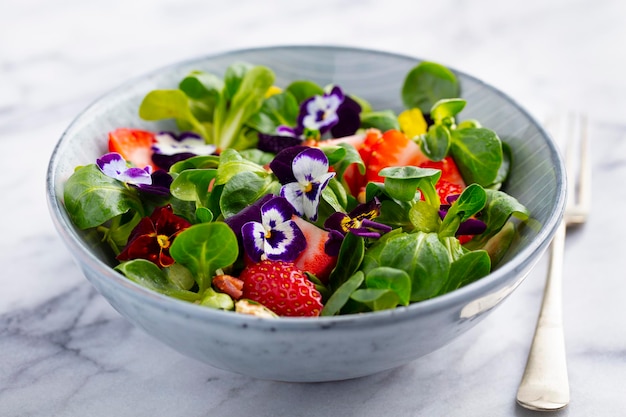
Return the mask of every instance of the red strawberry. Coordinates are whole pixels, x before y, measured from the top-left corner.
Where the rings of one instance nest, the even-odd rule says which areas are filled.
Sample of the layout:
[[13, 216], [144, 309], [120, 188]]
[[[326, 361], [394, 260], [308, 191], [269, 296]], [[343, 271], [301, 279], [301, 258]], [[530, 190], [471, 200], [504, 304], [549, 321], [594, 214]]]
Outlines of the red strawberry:
[[153, 171], [159, 168], [152, 162], [152, 146], [155, 141], [153, 132], [135, 129], [119, 128], [109, 133], [109, 151], [119, 153], [128, 161], [137, 167], [142, 168], [148, 165], [152, 167]]
[[303, 271], [290, 262], [264, 260], [258, 263], [247, 266], [238, 277], [243, 281], [243, 298], [258, 302], [280, 316], [318, 316], [322, 309], [321, 296], [312, 282], [308, 280]]
[[356, 168], [356, 166], [351, 166], [346, 172], [344, 178], [349, 186], [351, 192], [354, 196], [358, 196], [363, 190], [367, 183], [371, 181], [383, 182], [384, 178], [380, 177], [378, 174], [380, 170], [386, 167], [415, 165], [415, 167], [428, 160], [417, 144], [411, 140], [403, 133], [397, 130], [389, 130], [384, 133], [376, 129], [368, 129], [363, 144], [357, 148], [366, 167], [365, 175], [361, 175]]
[[418, 166], [424, 168], [430, 168], [442, 170], [442, 174], [439, 180], [444, 180], [450, 183], [459, 185], [464, 189], [466, 185], [465, 182], [453, 158], [449, 156], [443, 159], [443, 160], [435, 162], [433, 161], [427, 160], [419, 164]]
[[337, 257], [328, 255], [324, 248], [330, 234], [326, 231], [307, 221], [297, 216], [293, 216], [292, 220], [297, 224], [304, 234], [307, 244], [304, 250], [294, 262], [297, 267], [314, 275], [324, 283], [328, 281], [328, 277], [335, 266], [337, 261]]

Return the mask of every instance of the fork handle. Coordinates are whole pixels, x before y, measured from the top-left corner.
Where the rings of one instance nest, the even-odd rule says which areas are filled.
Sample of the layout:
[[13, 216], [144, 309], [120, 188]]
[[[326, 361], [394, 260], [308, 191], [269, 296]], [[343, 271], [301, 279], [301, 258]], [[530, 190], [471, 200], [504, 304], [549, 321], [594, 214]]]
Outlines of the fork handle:
[[563, 220], [556, 231], [551, 244], [549, 269], [541, 308], [534, 336], [527, 363], [517, 394], [517, 402], [522, 406], [532, 410], [547, 411], [561, 409], [569, 403], [570, 398], [562, 318], [562, 291], [563, 265], [566, 224]]

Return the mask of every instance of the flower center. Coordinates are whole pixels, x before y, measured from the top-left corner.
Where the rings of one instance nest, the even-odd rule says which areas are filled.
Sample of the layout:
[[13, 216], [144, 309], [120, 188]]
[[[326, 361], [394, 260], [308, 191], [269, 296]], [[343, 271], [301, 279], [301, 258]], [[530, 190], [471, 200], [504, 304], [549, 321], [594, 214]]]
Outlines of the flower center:
[[303, 191], [306, 193], [310, 193], [313, 188], [313, 184], [310, 182], [308, 182], [303, 188]]
[[162, 234], [158, 234], [160, 235], [157, 235], [157, 241], [159, 245], [162, 249], [166, 249], [169, 248], [170, 244], [170, 240], [169, 240], [168, 236]]

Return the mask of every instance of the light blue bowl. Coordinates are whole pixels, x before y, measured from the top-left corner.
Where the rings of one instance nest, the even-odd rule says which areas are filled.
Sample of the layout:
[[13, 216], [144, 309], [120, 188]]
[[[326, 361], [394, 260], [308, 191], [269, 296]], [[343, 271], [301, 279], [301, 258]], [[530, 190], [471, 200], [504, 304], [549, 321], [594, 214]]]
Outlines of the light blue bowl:
[[475, 78], [456, 71], [462, 86], [462, 95], [469, 102], [460, 119], [474, 118], [495, 131], [511, 145], [514, 163], [507, 191], [528, 207], [537, 227], [526, 227], [499, 267], [483, 279], [446, 295], [395, 310], [355, 315], [309, 319], [288, 318], [267, 319], [210, 309], [169, 298], [137, 285], [113, 270], [111, 260], [101, 251], [89, 244], [81, 231], [74, 227], [64, 209], [62, 198], [63, 185], [76, 166], [92, 163], [106, 151], [108, 132], [121, 126], [157, 130], [172, 126], [139, 120], [138, 107], [144, 95], [152, 89], [176, 87], [179, 80], [193, 69], [222, 74], [227, 66], [237, 60], [266, 65], [275, 71], [279, 87], [298, 79], [310, 79], [321, 85], [334, 83], [372, 103], [375, 108], [401, 111], [400, 90], [405, 74], [420, 61], [416, 58], [369, 50], [320, 46], [293, 46], [243, 50], [211, 56], [170, 66], [126, 83], [98, 100], [77, 117], [62, 136], [52, 155], [47, 175], [47, 196], [54, 224], [87, 278], [118, 312], [152, 336], [184, 354], [219, 368], [258, 378], [287, 381], [327, 381], [359, 377], [400, 366], [442, 347], [477, 324], [515, 290], [545, 250], [563, 214], [565, 197], [565, 171], [555, 145], [538, 123], [523, 109], [503, 93]]

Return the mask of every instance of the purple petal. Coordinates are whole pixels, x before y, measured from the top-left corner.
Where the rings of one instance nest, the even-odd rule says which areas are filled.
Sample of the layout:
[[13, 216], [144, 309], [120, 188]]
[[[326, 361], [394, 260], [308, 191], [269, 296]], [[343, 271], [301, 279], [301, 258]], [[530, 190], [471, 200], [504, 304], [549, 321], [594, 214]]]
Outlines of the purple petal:
[[328, 160], [323, 151], [317, 148], [308, 148], [296, 155], [292, 163], [292, 168], [293, 174], [297, 181], [303, 184], [310, 182], [328, 173]]
[[367, 219], [362, 219], [361, 222], [362, 226], [367, 228], [371, 230], [372, 229], [377, 230], [383, 233], [391, 232], [392, 228], [390, 226], [377, 222]]
[[112, 178], [119, 179], [123, 172], [125, 172], [128, 168], [127, 164], [124, 158], [118, 153], [112, 152], [113, 153], [108, 153], [102, 156], [96, 160], [96, 164], [104, 174]]
[[275, 153], [276, 154], [283, 150], [287, 148], [293, 147], [302, 144], [302, 139], [292, 136], [272, 135], [260, 133], [258, 135], [259, 140], [258, 141], [257, 148], [262, 151], [267, 152]]
[[261, 213], [260, 209], [263, 204], [275, 197], [271, 194], [267, 194], [255, 202], [238, 213], [223, 220], [227, 223], [240, 240], [241, 238], [241, 229], [244, 224], [251, 221], [257, 222], [261, 223]]
[[214, 153], [216, 149], [214, 145], [207, 145], [202, 137], [192, 132], [184, 132], [177, 136], [177, 135], [171, 132], [162, 132], [154, 136], [156, 141], [152, 148], [157, 161], [153, 160], [158, 166], [164, 169], [169, 169], [175, 163], [181, 160], [187, 159], [192, 156], [201, 155], [210, 155]]
[[446, 197], [446, 200], [449, 205], [451, 205], [459, 198], [460, 194], [451, 194]]
[[317, 221], [318, 207], [322, 190], [321, 184], [316, 182], [311, 183], [311, 187], [310, 191], [304, 192], [302, 198], [302, 209], [305, 216], [312, 221]]
[[344, 100], [344, 96], [342, 91], [339, 87], [335, 86], [330, 93], [326, 93], [322, 96], [314, 96], [306, 100], [301, 104], [300, 111], [298, 118], [298, 126], [311, 130], [318, 130], [322, 135], [338, 122], [337, 110]]
[[140, 184], [136, 185], [138, 189], [145, 193], [146, 193], [158, 196], [170, 196], [170, 186], [174, 179], [165, 171], [161, 169], [157, 169], [154, 173], [151, 174], [152, 182], [151, 184]]
[[365, 218], [372, 219], [379, 216], [380, 212], [381, 206], [380, 200], [376, 197], [368, 202], [359, 205], [349, 212], [349, 216], [352, 218]]
[[338, 123], [331, 127], [330, 131], [333, 137], [338, 138], [353, 135], [359, 128], [361, 124], [360, 114], [361, 112], [361, 106], [354, 100], [348, 96], [345, 96], [344, 100], [340, 107], [337, 109]]
[[129, 184], [140, 185], [148, 185], [152, 184], [152, 179], [149, 170], [144, 169], [140, 168], [132, 167], [129, 168], [120, 175], [118, 179]]
[[471, 218], [461, 223], [456, 233], [456, 236], [463, 235], [476, 235], [481, 234], [485, 231], [487, 226], [483, 221], [476, 219]]
[[189, 152], [185, 153], [181, 153], [170, 155], [160, 154], [155, 152], [152, 156], [152, 160], [154, 164], [166, 171], [170, 169], [172, 165], [183, 160], [188, 159], [197, 155]]
[[330, 230], [328, 239], [325, 243], [324, 248], [325, 253], [331, 256], [336, 256], [338, 255], [344, 238], [343, 234], [335, 230]]
[[244, 249], [247, 255], [255, 262], [259, 262], [265, 252], [265, 239], [266, 231], [262, 224], [257, 222], [247, 222], [241, 227], [241, 231]]
[[290, 220], [293, 215], [294, 210], [290, 203], [285, 198], [279, 197], [275, 197], [263, 204], [261, 208], [261, 212], [262, 224], [266, 227], [273, 229], [277, 225]]
[[266, 238], [265, 245], [265, 253], [268, 259], [272, 260], [293, 261], [299, 256], [306, 246], [306, 240], [301, 230], [294, 221], [290, 221], [277, 225], [277, 227], [272, 229], [269, 237]]
[[194, 132], [188, 131], [183, 131], [185, 132], [181, 132], [178, 136], [179, 141], [183, 141], [187, 139], [198, 139], [204, 141], [204, 140], [201, 135], [198, 134]]
[[320, 198], [323, 190], [328, 184], [329, 181], [335, 176], [335, 172], [324, 174], [321, 178], [317, 178], [315, 182], [311, 182], [311, 187], [310, 191], [305, 192], [303, 198], [303, 206], [305, 215], [312, 221], [317, 221], [317, 215]]
[[296, 182], [292, 182], [282, 186], [280, 191], [280, 195], [288, 201], [292, 206], [296, 213], [300, 216], [304, 216], [303, 197], [304, 193], [300, 184]]
[[309, 148], [305, 146], [293, 146], [280, 151], [275, 157], [269, 165], [271, 170], [282, 184], [285, 184], [297, 181], [296, 180], [293, 174], [292, 166], [294, 158], [300, 153]]
[[330, 231], [335, 231], [341, 233], [342, 235], [346, 234], [350, 228], [344, 227], [345, 223], [350, 221], [350, 217], [346, 214], [341, 212], [335, 212], [329, 216], [326, 220], [324, 224], [324, 228]]

